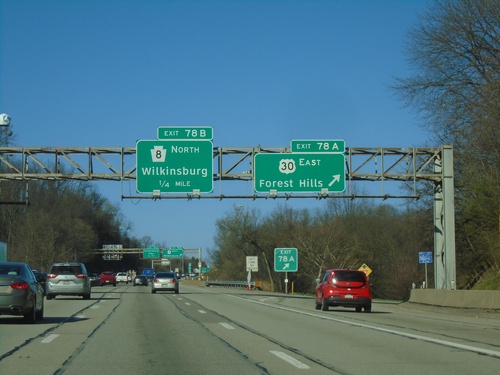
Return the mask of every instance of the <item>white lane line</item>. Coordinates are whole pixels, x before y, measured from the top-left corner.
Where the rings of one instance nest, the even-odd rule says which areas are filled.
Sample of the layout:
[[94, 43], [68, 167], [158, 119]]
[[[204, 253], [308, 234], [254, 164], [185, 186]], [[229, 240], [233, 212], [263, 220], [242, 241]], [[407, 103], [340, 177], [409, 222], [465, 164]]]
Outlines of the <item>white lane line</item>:
[[49, 343], [51, 342], [59, 336], [59, 334], [51, 334], [45, 338], [40, 342], [42, 343]]
[[100, 307], [100, 305], [95, 305], [90, 308], [95, 309], [101, 308]]
[[85, 315], [77, 315], [73, 318], [78, 319], [84, 319], [85, 317]]
[[270, 351], [270, 352], [278, 357], [283, 360], [287, 362], [300, 369], [307, 369], [311, 368], [307, 365], [288, 355], [280, 351]]
[[227, 329], [235, 329], [234, 327], [227, 323], [221, 322], [222, 323], [218, 323], [222, 326]]
[[206, 311], [202, 310], [198, 310], [198, 312], [202, 314], [206, 314]]
[[191, 305], [192, 304], [188, 302], [184, 303], [187, 305]]
[[491, 350], [453, 342], [434, 338], [431, 337], [418, 335], [404, 332], [370, 325], [331, 317], [303, 311], [295, 310], [294, 309], [270, 304], [263, 302], [252, 300], [237, 296], [231, 295], [226, 295], [234, 298], [241, 299], [253, 303], [259, 304], [273, 308], [309, 316], [337, 322], [359, 327], [392, 334], [413, 339], [429, 342], [449, 347], [456, 348], [467, 351], [483, 354], [494, 357], [500, 358], [500, 351]]

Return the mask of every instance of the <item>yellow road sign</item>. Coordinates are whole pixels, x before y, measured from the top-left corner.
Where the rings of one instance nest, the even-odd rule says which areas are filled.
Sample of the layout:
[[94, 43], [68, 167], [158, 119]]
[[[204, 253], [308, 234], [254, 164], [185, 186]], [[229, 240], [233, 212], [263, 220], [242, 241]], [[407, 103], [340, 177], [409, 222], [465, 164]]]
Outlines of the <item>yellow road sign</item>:
[[357, 270], [363, 271], [365, 272], [368, 277], [372, 272], [372, 270], [365, 264], [364, 264]]

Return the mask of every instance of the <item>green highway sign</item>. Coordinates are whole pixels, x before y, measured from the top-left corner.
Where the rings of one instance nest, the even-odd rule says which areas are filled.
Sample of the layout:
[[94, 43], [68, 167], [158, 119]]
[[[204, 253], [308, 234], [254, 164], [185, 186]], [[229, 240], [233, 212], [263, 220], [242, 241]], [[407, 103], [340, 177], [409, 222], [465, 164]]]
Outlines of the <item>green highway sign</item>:
[[158, 139], [171, 140], [213, 140], [213, 127], [176, 127], [168, 126], [166, 127], [158, 127], [157, 132]]
[[345, 140], [292, 140], [290, 148], [291, 152], [312, 153], [345, 153]]
[[298, 250], [295, 248], [274, 248], [274, 272], [298, 272]]
[[143, 250], [143, 258], [151, 259], [155, 259], [160, 258], [160, 249], [159, 247], [155, 247], [152, 246], [148, 247]]
[[196, 191], [200, 193], [210, 193], [213, 189], [213, 141], [203, 140], [192, 141], [186, 140], [169, 141], [165, 140], [138, 140], [136, 147], [136, 188], [139, 193], [192, 193]]
[[162, 258], [183, 258], [184, 250], [184, 248], [180, 247], [170, 247], [172, 248], [162, 250]]
[[270, 193], [271, 191], [282, 192], [296, 192], [300, 193], [309, 192], [325, 193], [326, 192], [341, 192], [345, 190], [345, 155], [341, 153], [260, 153], [255, 155], [254, 162], [254, 190], [258, 193]]

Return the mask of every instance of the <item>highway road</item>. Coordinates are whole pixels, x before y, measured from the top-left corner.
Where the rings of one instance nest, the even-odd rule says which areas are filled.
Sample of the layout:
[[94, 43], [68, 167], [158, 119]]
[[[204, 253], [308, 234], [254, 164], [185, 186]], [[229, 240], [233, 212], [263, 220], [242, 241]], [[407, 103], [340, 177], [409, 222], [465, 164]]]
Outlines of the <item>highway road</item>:
[[471, 374], [497, 374], [500, 367], [500, 312], [421, 307], [406, 303], [374, 301], [372, 313], [356, 313], [354, 309], [332, 308], [328, 311], [315, 310], [313, 297], [295, 295], [188, 285], [181, 281], [179, 294], [164, 292], [151, 295], [149, 287], [126, 285], [93, 287], [91, 300], [63, 296], [45, 303], [45, 319], [32, 325], [25, 324], [17, 317], [0, 316], [0, 375], [86, 374], [118, 374], [122, 375], [141, 374], [238, 374], [302, 374], [306, 375], [337, 374], [350, 375], [397, 374], [414, 375]]

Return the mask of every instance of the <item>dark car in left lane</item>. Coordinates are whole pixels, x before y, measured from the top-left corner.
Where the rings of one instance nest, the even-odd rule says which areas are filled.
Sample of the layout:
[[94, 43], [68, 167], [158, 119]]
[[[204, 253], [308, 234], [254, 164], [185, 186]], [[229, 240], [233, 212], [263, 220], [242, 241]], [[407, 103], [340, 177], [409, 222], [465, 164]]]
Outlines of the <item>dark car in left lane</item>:
[[33, 323], [37, 320], [43, 319], [44, 311], [44, 292], [42, 287], [38, 282], [30, 267], [26, 263], [18, 262], [0, 262], [0, 315], [6, 315], [23, 316], [26, 323]]
[[46, 287], [47, 273], [34, 271], [35, 278], [43, 289], [45, 295]]
[[133, 281], [133, 286], [139, 285], [148, 286], [148, 280], [147, 276], [143, 275], [136, 275]]

